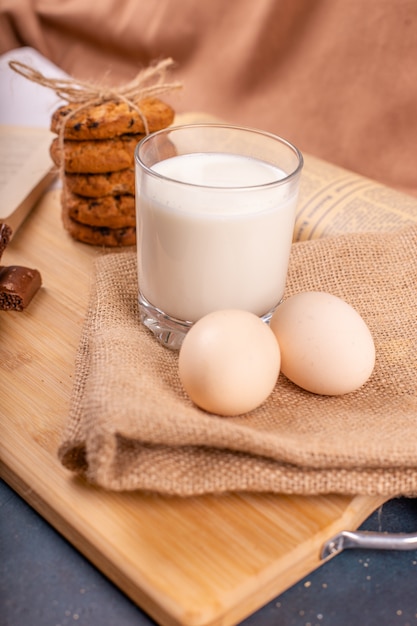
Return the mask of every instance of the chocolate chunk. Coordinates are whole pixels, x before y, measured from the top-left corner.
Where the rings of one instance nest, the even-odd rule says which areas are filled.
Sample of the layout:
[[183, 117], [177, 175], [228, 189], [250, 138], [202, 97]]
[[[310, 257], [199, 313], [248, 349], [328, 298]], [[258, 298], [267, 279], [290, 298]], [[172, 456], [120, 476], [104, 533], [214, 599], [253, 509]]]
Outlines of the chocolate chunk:
[[0, 223], [0, 259], [11, 238], [12, 233], [12, 229], [5, 223]]
[[26, 308], [34, 296], [40, 288], [42, 283], [41, 275], [38, 270], [19, 266], [10, 266], [6, 267], [0, 267], [0, 310], [10, 310], [21, 311]]

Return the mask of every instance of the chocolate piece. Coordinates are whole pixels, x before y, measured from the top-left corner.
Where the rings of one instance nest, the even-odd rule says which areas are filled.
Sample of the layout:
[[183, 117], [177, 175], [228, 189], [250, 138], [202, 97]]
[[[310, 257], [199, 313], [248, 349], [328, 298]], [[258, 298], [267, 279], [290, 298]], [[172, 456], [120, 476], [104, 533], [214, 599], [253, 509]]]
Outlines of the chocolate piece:
[[12, 229], [5, 223], [0, 223], [0, 259], [11, 238], [12, 233]]
[[9, 266], [7, 267], [0, 267], [0, 310], [10, 310], [21, 311], [26, 308], [34, 296], [40, 288], [42, 283], [40, 271], [20, 266]]

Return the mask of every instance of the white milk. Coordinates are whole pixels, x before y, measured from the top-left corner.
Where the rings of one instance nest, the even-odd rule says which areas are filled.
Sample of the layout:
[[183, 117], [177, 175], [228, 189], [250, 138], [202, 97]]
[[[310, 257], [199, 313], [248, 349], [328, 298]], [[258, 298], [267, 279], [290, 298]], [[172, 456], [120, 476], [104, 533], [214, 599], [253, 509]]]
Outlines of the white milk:
[[152, 166], [157, 175], [139, 173], [137, 206], [138, 222], [138, 258], [140, 291], [151, 304], [170, 316], [182, 320], [193, 322], [209, 312], [226, 308], [237, 308], [251, 311], [261, 317], [276, 306], [283, 296], [294, 223], [297, 186], [290, 183], [274, 184], [285, 176], [281, 170], [262, 161], [237, 155], [205, 153], [171, 157]]

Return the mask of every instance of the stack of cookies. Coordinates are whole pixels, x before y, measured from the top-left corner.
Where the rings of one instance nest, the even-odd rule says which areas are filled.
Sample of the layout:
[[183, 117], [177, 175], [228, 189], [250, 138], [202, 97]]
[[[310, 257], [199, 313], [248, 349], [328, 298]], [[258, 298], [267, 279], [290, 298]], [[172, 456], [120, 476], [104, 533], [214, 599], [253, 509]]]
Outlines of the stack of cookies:
[[[95, 106], [84, 108], [67, 118], [78, 106], [70, 104], [61, 107], [52, 115], [51, 130], [58, 135], [52, 142], [50, 151], [53, 162], [63, 172], [62, 207], [63, 225], [73, 238], [88, 244], [113, 247], [134, 245], [136, 241], [134, 157], [135, 146], [146, 135], [143, 119], [135, 109], [123, 101], [105, 103]], [[156, 98], [148, 98], [136, 103], [146, 120], [149, 133], [169, 126], [174, 121], [174, 111], [169, 105]]]

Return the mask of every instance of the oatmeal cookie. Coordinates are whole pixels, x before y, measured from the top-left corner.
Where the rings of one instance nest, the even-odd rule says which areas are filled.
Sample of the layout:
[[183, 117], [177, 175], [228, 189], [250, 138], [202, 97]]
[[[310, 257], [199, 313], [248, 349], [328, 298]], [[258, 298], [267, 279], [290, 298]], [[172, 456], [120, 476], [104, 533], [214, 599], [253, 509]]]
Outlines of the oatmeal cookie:
[[63, 151], [63, 155], [58, 137], [53, 140], [50, 147], [50, 154], [53, 161], [57, 167], [60, 167], [62, 158], [64, 158], [64, 168], [65, 172], [74, 173], [84, 173], [88, 174], [114, 172], [134, 167], [134, 155], [135, 147], [144, 135], [135, 134], [133, 135], [123, 135], [116, 138], [86, 141], [76, 141], [68, 140], [64, 141]]
[[61, 202], [63, 207], [70, 218], [78, 222], [91, 226], [115, 228], [119, 228], [135, 226], [135, 198], [133, 195], [105, 196], [98, 198], [86, 198], [73, 193], [64, 186]]
[[96, 246], [107, 247], [121, 247], [132, 246], [136, 244], [136, 228], [132, 226], [128, 226], [123, 228], [114, 228], [94, 226], [89, 226], [76, 221], [71, 218], [64, 207], [62, 211], [62, 219], [65, 230], [69, 233], [72, 238], [80, 242]]
[[94, 198], [111, 195], [129, 194], [134, 195], [135, 191], [135, 177], [133, 168], [131, 168], [115, 172], [108, 172], [104, 174], [90, 174], [66, 173], [65, 178], [65, 185], [70, 192], [83, 196]]
[[[76, 109], [78, 105], [68, 104], [61, 107], [54, 112], [51, 121], [51, 132], [59, 133], [64, 122], [64, 138], [72, 140], [86, 140], [105, 139], [127, 134], [142, 134], [146, 132], [142, 119], [136, 110], [123, 101], [118, 102], [108, 102], [80, 110], [65, 123], [65, 117], [71, 112]], [[166, 127], [173, 123], [175, 113], [171, 107], [157, 98], [147, 98], [136, 103], [147, 121], [149, 133]]]

